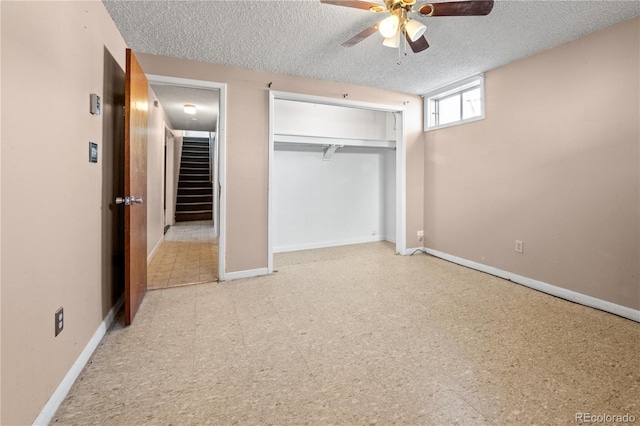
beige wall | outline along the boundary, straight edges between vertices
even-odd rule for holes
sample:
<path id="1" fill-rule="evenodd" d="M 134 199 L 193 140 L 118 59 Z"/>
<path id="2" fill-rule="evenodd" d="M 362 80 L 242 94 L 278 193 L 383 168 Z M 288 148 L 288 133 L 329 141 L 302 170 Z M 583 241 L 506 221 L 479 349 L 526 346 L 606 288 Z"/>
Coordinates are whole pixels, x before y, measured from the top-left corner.
<path id="1" fill-rule="evenodd" d="M 89 94 L 100 94 L 104 102 L 121 102 L 120 95 L 103 91 L 115 90 L 110 84 L 122 80 L 114 65 L 121 71 L 124 67 L 125 44 L 101 2 L 20 2 L 1 1 L 2 76 L 1 87 L 3 110 L 1 121 L 2 128 L 1 203 L 2 210 L 1 307 L 2 348 L 1 359 L 2 412 L 0 420 L 1 424 L 31 424 L 98 327 L 118 295 L 113 283 L 112 270 L 113 230 L 110 223 L 112 175 L 114 132 L 104 132 L 103 121 L 115 122 L 112 113 L 122 113 L 122 107 L 103 105 L 104 115 L 94 116 L 89 113 Z M 54 311 L 61 306 L 65 309 L 65 328 L 58 337 L 54 337 Z M 99 143 L 99 163 L 88 163 L 88 141 Z"/>
<path id="2" fill-rule="evenodd" d="M 422 246 L 415 236 L 425 223 L 426 246 L 627 306 L 640 308 L 638 285 L 640 255 L 639 196 L 639 18 L 521 61 L 487 73 L 487 120 L 423 135 L 421 99 L 414 96 L 348 85 L 148 55 L 137 55 L 146 73 L 228 83 L 227 164 L 227 268 L 229 272 L 266 267 L 267 257 L 267 135 L 268 82 L 276 90 L 339 98 L 346 92 L 351 100 L 406 105 L 407 155 L 407 247 Z M 100 2 L 1 2 L 2 154 L 0 166 L 1 242 L 1 424 L 28 424 L 33 421 L 100 324 L 122 290 L 114 267 L 119 243 L 114 236 L 118 214 L 111 201 L 119 188 L 117 144 L 121 133 L 122 75 L 126 45 Z M 65 330 L 55 339 L 52 313 L 60 306 L 65 306 Z M 88 113 L 89 93 L 103 96 L 103 116 L 93 116 Z M 88 162 L 88 141 L 100 144 L 100 161 L 95 165 Z M 513 251 L 514 239 L 525 240 L 525 254 L 519 255 Z M 176 155 L 182 140 L 176 139 Z"/>
<path id="3" fill-rule="evenodd" d="M 147 154 L 147 198 L 146 202 L 147 206 L 147 253 L 149 260 L 163 240 L 164 232 L 164 161 L 165 127 L 171 129 L 171 124 L 164 110 L 158 101 L 158 107 L 154 106 L 157 99 L 151 87 L 149 87 L 149 118 Z M 168 155 L 174 154 L 168 150 Z"/>
<path id="4" fill-rule="evenodd" d="M 639 36 L 640 17 L 486 73 L 486 120 L 425 133 L 425 246 L 430 248 L 632 308 L 640 308 L 640 286 L 639 133 L 640 101 Z M 514 240 L 524 240 L 524 254 L 514 252 Z"/>
<path id="5" fill-rule="evenodd" d="M 423 162 L 422 105 L 420 97 L 368 88 L 224 66 L 137 53 L 143 71 L 150 74 L 226 83 L 228 103 L 227 116 L 227 254 L 227 272 L 241 271 L 267 267 L 267 204 L 268 150 L 268 84 L 272 81 L 272 90 L 300 93 L 343 99 L 343 94 L 348 94 L 349 100 L 396 105 L 406 102 L 407 198 L 407 247 L 414 247 L 423 245 L 416 239 L 416 231 L 423 229 Z"/>

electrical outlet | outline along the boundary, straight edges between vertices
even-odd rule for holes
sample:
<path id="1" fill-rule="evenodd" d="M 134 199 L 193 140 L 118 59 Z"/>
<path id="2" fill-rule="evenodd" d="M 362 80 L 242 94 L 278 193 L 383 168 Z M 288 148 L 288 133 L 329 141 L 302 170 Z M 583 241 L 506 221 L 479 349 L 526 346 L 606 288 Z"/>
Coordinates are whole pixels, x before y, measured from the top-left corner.
<path id="1" fill-rule="evenodd" d="M 417 230 L 417 235 L 418 241 L 422 241 L 424 236 L 424 231 L 422 230 L 418 231 Z"/>
<path id="2" fill-rule="evenodd" d="M 60 307 L 55 313 L 55 336 L 57 337 L 63 329 L 64 325 L 64 320 L 63 307 Z"/>
<path id="3" fill-rule="evenodd" d="M 517 240 L 515 242 L 515 251 L 519 253 L 523 253 L 523 241 Z"/>

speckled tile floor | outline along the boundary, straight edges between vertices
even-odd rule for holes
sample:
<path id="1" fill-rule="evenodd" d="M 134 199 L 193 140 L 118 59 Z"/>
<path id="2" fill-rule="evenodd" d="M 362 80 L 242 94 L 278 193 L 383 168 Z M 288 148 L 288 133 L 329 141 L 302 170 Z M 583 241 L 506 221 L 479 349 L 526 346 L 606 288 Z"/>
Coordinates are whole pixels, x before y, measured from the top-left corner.
<path id="1" fill-rule="evenodd" d="M 148 267 L 148 288 L 152 289 L 172 287 L 197 283 L 217 281 L 218 253 L 218 246 L 213 221 L 192 221 L 190 222 L 178 222 L 169 228 L 162 243 L 153 257 Z"/>
<path id="2" fill-rule="evenodd" d="M 275 255 L 276 274 L 264 277 L 149 291 L 132 326 L 124 328 L 120 319 L 110 330 L 53 419 L 55 424 L 100 425 L 302 424 L 335 425 L 402 424 L 413 425 L 530 425 L 575 424 L 576 413 L 633 415 L 640 423 L 640 324 L 547 295 L 422 254 L 406 257 L 396 256 L 388 243 L 376 243 Z"/>

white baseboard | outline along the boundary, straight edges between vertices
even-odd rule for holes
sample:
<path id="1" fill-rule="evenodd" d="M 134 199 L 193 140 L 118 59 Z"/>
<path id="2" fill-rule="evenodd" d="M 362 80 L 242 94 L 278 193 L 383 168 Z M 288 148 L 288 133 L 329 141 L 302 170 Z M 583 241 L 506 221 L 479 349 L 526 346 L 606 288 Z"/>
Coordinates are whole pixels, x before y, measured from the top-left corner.
<path id="1" fill-rule="evenodd" d="M 92 337 L 49 399 L 40 413 L 33 423 L 35 425 L 48 425 L 53 418 L 56 412 L 93 353 L 110 327 L 116 315 L 123 304 L 124 298 L 120 298 L 108 313 Z"/>
<path id="2" fill-rule="evenodd" d="M 274 247 L 273 253 L 279 253 L 304 250 L 324 248 L 357 244 L 375 242 L 387 240 L 385 236 L 375 235 L 376 236 L 371 236 L 341 240 L 328 241 L 313 243 L 309 243 Z"/>
<path id="3" fill-rule="evenodd" d="M 417 250 L 421 250 L 429 254 L 460 265 L 496 276 L 554 296 L 580 304 L 607 312 L 638 322 L 640 322 L 640 310 L 630 308 L 580 293 L 523 276 L 479 263 L 461 258 L 438 251 L 426 248 L 420 248 L 416 249 L 407 249 L 404 254 L 410 254 Z"/>
<path id="4" fill-rule="evenodd" d="M 260 268 L 256 269 L 239 271 L 233 272 L 228 272 L 224 274 L 224 278 L 219 280 L 224 281 L 228 281 L 240 279 L 249 278 L 265 275 L 269 274 L 268 268 Z"/>

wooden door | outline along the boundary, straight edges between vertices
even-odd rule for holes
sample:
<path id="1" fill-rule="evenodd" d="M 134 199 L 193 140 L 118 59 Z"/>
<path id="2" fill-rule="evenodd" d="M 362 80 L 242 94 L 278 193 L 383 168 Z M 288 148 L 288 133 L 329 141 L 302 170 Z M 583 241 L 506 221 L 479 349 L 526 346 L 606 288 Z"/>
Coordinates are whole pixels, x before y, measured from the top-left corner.
<path id="1" fill-rule="evenodd" d="M 130 325 L 144 297 L 147 287 L 147 215 L 146 198 L 147 166 L 146 162 L 147 154 L 147 146 L 148 82 L 132 51 L 127 48 L 126 55 L 125 116 L 124 175 L 125 243 L 125 325 Z"/>

